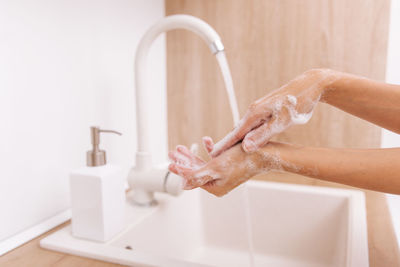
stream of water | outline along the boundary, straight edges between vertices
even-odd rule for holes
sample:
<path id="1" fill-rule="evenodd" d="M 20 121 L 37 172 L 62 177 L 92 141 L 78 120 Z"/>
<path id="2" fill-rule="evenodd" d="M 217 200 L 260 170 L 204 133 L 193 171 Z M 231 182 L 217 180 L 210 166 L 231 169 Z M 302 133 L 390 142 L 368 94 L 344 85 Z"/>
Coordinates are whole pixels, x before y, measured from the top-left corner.
<path id="1" fill-rule="evenodd" d="M 216 54 L 217 60 L 223 76 L 231 110 L 233 118 L 233 122 L 235 126 L 238 124 L 240 118 L 239 116 L 239 112 L 235 94 L 234 89 L 233 82 L 230 71 L 226 56 L 224 52 L 220 52 Z M 243 197 L 243 201 L 245 214 L 244 214 L 247 233 L 247 238 L 249 254 L 249 266 L 254 267 L 253 238 L 252 224 L 251 219 L 250 206 L 249 193 L 247 185 L 243 183 L 241 192 Z"/>

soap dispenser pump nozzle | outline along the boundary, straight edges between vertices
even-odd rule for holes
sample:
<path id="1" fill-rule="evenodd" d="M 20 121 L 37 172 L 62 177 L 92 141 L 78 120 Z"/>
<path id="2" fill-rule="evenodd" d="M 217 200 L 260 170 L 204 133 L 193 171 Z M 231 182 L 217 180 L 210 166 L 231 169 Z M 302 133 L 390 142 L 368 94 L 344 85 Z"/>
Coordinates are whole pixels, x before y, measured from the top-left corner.
<path id="1" fill-rule="evenodd" d="M 119 135 L 123 135 L 121 133 L 113 130 L 104 130 L 97 126 L 92 126 L 91 128 L 90 126 L 91 138 L 91 142 L 93 147 L 92 150 L 87 151 L 87 166 L 93 167 L 97 166 L 101 166 L 106 164 L 106 151 L 102 150 L 99 149 L 100 137 L 100 133 L 114 133 Z"/>

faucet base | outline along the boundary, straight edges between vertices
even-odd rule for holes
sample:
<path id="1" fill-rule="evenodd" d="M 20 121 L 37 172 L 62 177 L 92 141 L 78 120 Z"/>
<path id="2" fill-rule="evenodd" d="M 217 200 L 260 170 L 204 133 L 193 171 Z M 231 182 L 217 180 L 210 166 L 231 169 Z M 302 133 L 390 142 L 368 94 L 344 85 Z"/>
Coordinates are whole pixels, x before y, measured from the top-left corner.
<path id="1" fill-rule="evenodd" d="M 154 195 L 155 192 L 165 193 L 176 196 L 182 192 L 182 178 L 175 174 L 168 171 L 168 162 L 157 167 L 149 168 L 144 170 L 140 168 L 132 168 L 128 176 L 128 181 L 129 185 L 132 190 L 130 193 L 130 198 L 135 205 L 144 206 L 152 206 L 157 204 Z"/>
<path id="2" fill-rule="evenodd" d="M 131 194 L 129 194 L 129 199 L 131 203 L 137 206 L 148 207 L 157 205 L 158 203 L 154 197 L 154 193 L 138 189 L 136 190 L 132 190 Z"/>

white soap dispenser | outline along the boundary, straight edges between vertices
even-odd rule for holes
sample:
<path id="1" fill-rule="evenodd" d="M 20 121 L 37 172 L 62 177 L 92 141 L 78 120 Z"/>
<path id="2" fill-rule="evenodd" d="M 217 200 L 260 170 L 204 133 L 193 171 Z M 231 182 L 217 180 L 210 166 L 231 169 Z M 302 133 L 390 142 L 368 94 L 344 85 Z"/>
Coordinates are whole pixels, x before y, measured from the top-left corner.
<path id="1" fill-rule="evenodd" d="M 124 226 L 125 196 L 125 180 L 121 168 L 113 165 L 107 164 L 106 159 L 106 152 L 99 149 L 100 137 L 100 133 L 113 133 L 121 135 L 121 133 L 110 130 L 103 130 L 98 127 L 91 127 L 91 141 L 93 146 L 92 150 L 87 152 L 87 167 L 75 170 L 70 173 L 70 186 L 72 213 L 72 234 L 76 237 L 88 239 L 96 241 L 105 242 L 120 232 Z"/>

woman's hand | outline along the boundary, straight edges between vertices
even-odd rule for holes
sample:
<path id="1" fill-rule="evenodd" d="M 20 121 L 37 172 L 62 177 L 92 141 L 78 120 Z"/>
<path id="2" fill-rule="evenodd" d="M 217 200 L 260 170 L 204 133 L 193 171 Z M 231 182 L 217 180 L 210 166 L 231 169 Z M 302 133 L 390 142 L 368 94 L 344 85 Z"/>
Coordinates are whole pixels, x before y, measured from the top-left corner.
<path id="1" fill-rule="evenodd" d="M 314 69 L 304 73 L 280 88 L 253 103 L 249 108 L 245 115 L 234 129 L 221 140 L 214 145 L 210 139 L 208 146 L 214 148 L 210 152 L 210 157 L 216 157 L 224 151 L 242 140 L 243 149 L 248 153 L 253 152 L 267 143 L 271 137 L 283 131 L 294 124 L 304 124 L 311 118 L 314 108 L 327 86 L 334 81 L 337 74 L 332 70 Z"/>
<path id="2" fill-rule="evenodd" d="M 227 150 L 221 155 L 206 162 L 192 153 L 186 146 L 177 146 L 176 150 L 169 153 L 169 156 L 172 161 L 169 167 L 170 171 L 184 178 L 183 188 L 188 190 L 193 188 L 200 187 L 217 196 L 222 196 L 229 192 L 233 189 L 258 173 L 267 171 L 271 169 L 277 169 L 281 168 L 279 160 L 275 153 L 262 152 L 249 154 L 243 151 L 239 144 Z M 207 141 L 202 139 L 208 151 Z"/>

